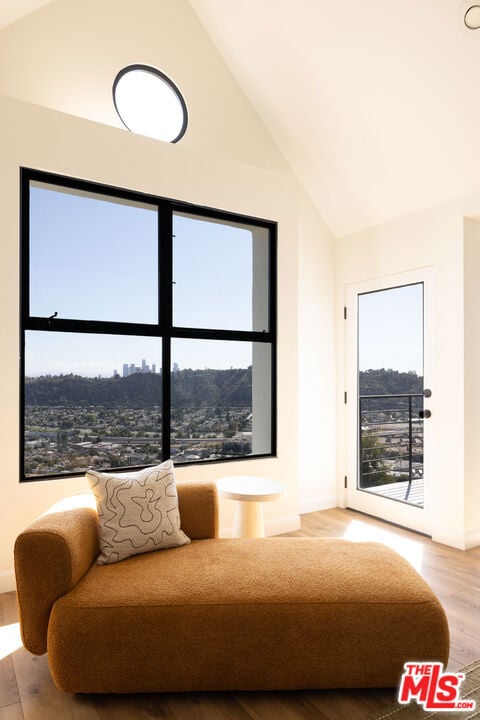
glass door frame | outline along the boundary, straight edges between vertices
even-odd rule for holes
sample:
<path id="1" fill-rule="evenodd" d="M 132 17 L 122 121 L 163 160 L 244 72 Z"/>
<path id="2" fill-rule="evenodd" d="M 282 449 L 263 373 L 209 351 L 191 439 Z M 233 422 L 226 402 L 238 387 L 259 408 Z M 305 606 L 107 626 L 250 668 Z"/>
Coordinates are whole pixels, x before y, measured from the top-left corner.
<path id="1" fill-rule="evenodd" d="M 432 375 L 433 345 L 432 328 L 433 306 L 433 270 L 430 266 L 410 271 L 374 278 L 345 286 L 345 305 L 347 309 L 345 324 L 345 350 L 346 354 L 345 371 L 345 441 L 346 445 L 344 506 L 348 507 L 430 535 L 430 471 L 433 449 L 432 445 L 434 414 L 424 424 L 424 507 L 393 500 L 387 497 L 358 488 L 359 458 L 359 398 L 358 375 L 358 296 L 367 293 L 391 289 L 423 282 L 423 307 L 424 387 L 432 388 L 433 379 Z M 431 411 L 434 404 L 434 394 L 428 400 L 426 405 Z"/>

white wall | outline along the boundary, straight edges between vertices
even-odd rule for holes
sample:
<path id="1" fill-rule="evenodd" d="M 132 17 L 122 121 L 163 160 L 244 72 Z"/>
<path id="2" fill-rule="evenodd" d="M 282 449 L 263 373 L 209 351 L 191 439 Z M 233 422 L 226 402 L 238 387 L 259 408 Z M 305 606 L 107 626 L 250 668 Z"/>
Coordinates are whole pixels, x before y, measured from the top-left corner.
<path id="1" fill-rule="evenodd" d="M 480 464 L 479 457 L 480 421 L 480 289 L 479 281 L 480 273 L 480 220 L 471 218 L 465 218 L 464 225 L 464 296 L 465 340 L 464 371 L 465 375 L 464 392 L 465 413 L 464 417 L 465 437 L 464 442 L 465 464 L 465 530 L 468 546 L 480 545 L 479 519 L 480 507 Z"/>
<path id="2" fill-rule="evenodd" d="M 464 264 L 464 217 L 479 214 L 480 192 L 368 229 L 337 241 L 337 342 L 339 383 L 337 388 L 338 442 L 337 487 L 341 498 L 345 468 L 345 409 L 343 404 L 345 333 L 342 311 L 346 284 L 389 275 L 395 284 L 395 273 L 432 265 L 434 278 L 434 307 L 433 314 L 434 356 L 433 377 L 428 381 L 433 393 L 431 404 L 434 414 L 434 457 L 430 479 L 431 501 L 425 512 L 429 531 L 435 540 L 463 549 L 480 543 L 480 494 L 477 487 L 474 449 L 478 443 L 480 421 L 474 408 L 480 399 L 480 389 L 477 376 L 480 341 L 478 337 L 478 272 L 480 268 L 479 235 L 478 229 L 466 236 L 466 255 Z M 389 519 L 395 521 L 395 506 L 393 502 Z"/>
<path id="3" fill-rule="evenodd" d="M 171 76 L 185 96 L 190 118 L 188 129 L 181 142 L 183 146 L 216 153 L 253 165 L 275 169 L 287 169 L 285 161 L 263 125 L 242 92 L 186 0 L 82 0 L 76 3 L 69 0 L 56 0 L 0 32 L 0 93 L 114 126 L 123 127 L 112 104 L 112 83 L 118 71 L 125 66 L 135 63 L 151 64 Z"/>
<path id="4" fill-rule="evenodd" d="M 298 405 L 299 409 L 298 428 L 299 512 L 304 513 L 337 506 L 337 491 L 335 477 L 335 449 L 336 437 L 335 404 L 336 395 L 335 310 L 334 241 L 310 200 L 301 194 L 299 204 L 298 286 L 298 339 L 299 357 Z"/>

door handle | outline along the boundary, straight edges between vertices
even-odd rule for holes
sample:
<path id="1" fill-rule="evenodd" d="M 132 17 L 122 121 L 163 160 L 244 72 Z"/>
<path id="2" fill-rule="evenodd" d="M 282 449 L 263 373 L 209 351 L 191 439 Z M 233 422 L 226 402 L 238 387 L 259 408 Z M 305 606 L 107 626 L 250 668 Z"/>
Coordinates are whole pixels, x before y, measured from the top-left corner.
<path id="1" fill-rule="evenodd" d="M 428 398 L 432 396 L 432 391 L 430 389 L 426 388 L 425 388 L 423 392 L 423 396 L 426 398 Z"/>
<path id="2" fill-rule="evenodd" d="M 427 419 L 431 417 L 431 411 L 427 409 L 419 411 L 419 417 L 423 419 Z"/>

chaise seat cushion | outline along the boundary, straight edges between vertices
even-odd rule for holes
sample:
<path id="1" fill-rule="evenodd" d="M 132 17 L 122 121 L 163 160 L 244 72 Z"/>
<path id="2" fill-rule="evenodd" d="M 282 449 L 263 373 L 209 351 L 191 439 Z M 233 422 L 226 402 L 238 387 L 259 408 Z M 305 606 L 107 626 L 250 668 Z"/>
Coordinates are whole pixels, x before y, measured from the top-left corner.
<path id="1" fill-rule="evenodd" d="M 342 687 L 397 686 L 406 660 L 448 660 L 449 637 L 444 611 L 427 584 L 403 558 L 385 546 L 374 543 L 355 543 L 340 539 L 296 538 L 268 538 L 264 539 L 200 539 L 182 547 L 139 555 L 113 565 L 93 566 L 74 588 L 54 603 L 49 623 L 48 646 L 50 670 L 59 688 L 69 692 L 146 692 L 196 690 L 255 690 Z"/>

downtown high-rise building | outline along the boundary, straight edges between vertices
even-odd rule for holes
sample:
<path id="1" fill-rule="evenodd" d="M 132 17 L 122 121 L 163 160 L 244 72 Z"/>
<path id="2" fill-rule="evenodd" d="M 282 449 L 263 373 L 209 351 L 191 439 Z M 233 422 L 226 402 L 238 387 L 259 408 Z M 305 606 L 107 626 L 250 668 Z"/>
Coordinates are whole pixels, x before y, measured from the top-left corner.
<path id="1" fill-rule="evenodd" d="M 151 368 L 147 363 L 145 359 L 142 359 L 140 366 L 137 366 L 133 363 L 130 364 L 126 363 L 123 364 L 123 377 L 127 377 L 134 374 L 139 373 L 145 374 L 146 373 L 156 373 L 156 364 L 152 364 Z"/>

